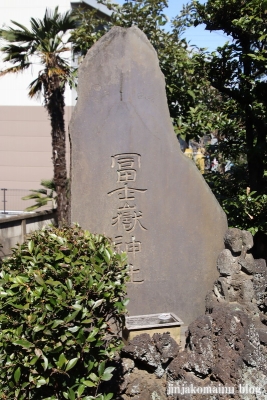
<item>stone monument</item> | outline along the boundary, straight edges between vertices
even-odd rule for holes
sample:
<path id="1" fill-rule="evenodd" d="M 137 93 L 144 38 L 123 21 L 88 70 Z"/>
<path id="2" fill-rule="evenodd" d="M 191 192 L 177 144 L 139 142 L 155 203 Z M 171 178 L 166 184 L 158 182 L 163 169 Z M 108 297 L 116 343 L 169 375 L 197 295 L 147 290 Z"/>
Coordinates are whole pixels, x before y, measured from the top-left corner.
<path id="1" fill-rule="evenodd" d="M 102 233 L 112 238 L 118 250 L 128 252 L 130 280 L 128 284 L 129 310 L 130 315 L 152 314 L 164 312 L 173 312 L 187 324 L 205 311 L 205 297 L 218 277 L 216 262 L 218 254 L 224 247 L 223 239 L 227 226 L 226 217 L 194 163 L 181 152 L 171 122 L 167 105 L 164 77 L 160 70 L 156 52 L 144 34 L 137 27 L 125 28 L 115 27 L 90 49 L 79 70 L 78 101 L 71 120 L 70 133 L 72 146 L 71 201 L 71 220 L 94 233 Z"/>

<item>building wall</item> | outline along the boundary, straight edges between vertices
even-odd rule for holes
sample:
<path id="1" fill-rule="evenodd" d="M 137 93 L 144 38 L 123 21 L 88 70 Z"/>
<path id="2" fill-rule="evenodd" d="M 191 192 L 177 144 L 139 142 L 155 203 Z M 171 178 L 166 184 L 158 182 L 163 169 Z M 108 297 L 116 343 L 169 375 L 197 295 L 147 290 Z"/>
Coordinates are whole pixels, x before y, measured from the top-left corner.
<path id="1" fill-rule="evenodd" d="M 51 179 L 53 175 L 51 135 L 50 123 L 47 112 L 43 106 L 0 106 L 0 188 L 15 189 L 39 189 L 41 179 Z M 66 130 L 70 120 L 72 108 L 68 105 L 65 110 L 65 118 Z M 69 167 L 69 146 L 68 135 L 66 135 L 67 159 Z"/>

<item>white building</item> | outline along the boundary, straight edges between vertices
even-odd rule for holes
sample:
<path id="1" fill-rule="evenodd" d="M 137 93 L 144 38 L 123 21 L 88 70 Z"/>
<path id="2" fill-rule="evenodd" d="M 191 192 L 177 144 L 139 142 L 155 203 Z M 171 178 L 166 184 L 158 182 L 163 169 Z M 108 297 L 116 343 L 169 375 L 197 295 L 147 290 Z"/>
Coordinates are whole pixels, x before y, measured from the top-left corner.
<path id="1" fill-rule="evenodd" d="M 28 87 L 31 81 L 37 76 L 38 66 L 18 74 L 11 74 L 0 77 L 0 188 L 29 190 L 40 188 L 40 180 L 45 179 L 51 179 L 53 175 L 50 121 L 41 101 L 34 100 L 28 97 Z M 18 22 L 29 28 L 30 17 L 43 19 L 46 8 L 53 9 L 59 5 L 59 12 L 65 12 L 80 4 L 86 5 L 89 7 L 98 9 L 101 14 L 109 15 L 112 13 L 105 6 L 98 4 L 96 0 L 0 0 L 0 28 L 12 26 L 11 20 Z M 66 131 L 71 116 L 71 112 L 74 105 L 75 98 L 68 87 L 65 93 L 65 109 Z M 2 62 L 0 53 L 0 70 L 6 69 L 6 65 Z M 27 193 L 22 191 L 17 195 L 22 196 Z M 0 191 L 0 200 L 3 201 L 1 195 L 4 191 Z M 10 189 L 6 194 L 11 193 Z M 0 210 L 4 207 L 0 205 Z M 10 207 L 14 209 L 15 205 Z"/>

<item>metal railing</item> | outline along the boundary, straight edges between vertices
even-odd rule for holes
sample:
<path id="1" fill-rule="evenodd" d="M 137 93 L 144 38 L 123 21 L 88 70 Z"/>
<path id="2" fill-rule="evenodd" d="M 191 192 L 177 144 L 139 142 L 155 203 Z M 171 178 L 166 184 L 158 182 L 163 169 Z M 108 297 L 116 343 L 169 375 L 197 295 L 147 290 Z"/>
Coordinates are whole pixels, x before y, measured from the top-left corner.
<path id="1" fill-rule="evenodd" d="M 6 215 L 19 214 L 25 211 L 26 208 L 35 204 L 35 200 L 22 200 L 22 197 L 29 195 L 31 191 L 27 189 L 14 189 L 0 188 L 0 217 Z M 51 203 L 47 203 L 49 204 L 38 209 L 40 211 L 51 209 Z"/>

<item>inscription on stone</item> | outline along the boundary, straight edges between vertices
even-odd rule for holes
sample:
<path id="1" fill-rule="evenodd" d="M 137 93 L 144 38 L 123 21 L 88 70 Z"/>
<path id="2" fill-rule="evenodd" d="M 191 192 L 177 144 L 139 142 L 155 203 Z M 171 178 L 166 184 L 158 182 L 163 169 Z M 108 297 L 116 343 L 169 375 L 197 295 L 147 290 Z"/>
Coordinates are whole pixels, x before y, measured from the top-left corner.
<path id="1" fill-rule="evenodd" d="M 71 219 L 92 232 L 105 234 L 113 240 L 118 251 L 127 251 L 129 264 L 128 309 L 131 316 L 138 315 L 175 312 L 187 325 L 205 310 L 205 297 L 218 277 L 216 266 L 217 256 L 224 247 L 223 239 L 227 226 L 226 217 L 195 165 L 181 153 L 171 122 L 166 99 L 164 78 L 160 70 L 156 53 L 144 34 L 136 26 L 128 29 L 115 27 L 90 49 L 79 70 L 78 100 L 72 118 L 70 129 L 72 148 Z"/>
<path id="2" fill-rule="evenodd" d="M 139 284 L 144 282 L 144 279 L 140 279 L 140 267 L 137 255 L 142 251 L 142 243 L 136 237 L 131 234 L 135 231 L 138 238 L 138 229 L 145 231 L 148 229 L 142 224 L 143 214 L 139 208 L 137 203 L 135 193 L 144 193 L 148 190 L 132 187 L 136 181 L 138 173 L 141 173 L 141 155 L 138 153 L 121 153 L 112 156 L 111 168 L 116 172 L 117 182 L 116 180 L 117 186 L 121 186 L 122 182 L 124 186 L 120 187 L 108 192 L 108 196 L 118 195 L 118 202 L 115 214 L 112 218 L 111 225 L 121 234 L 116 236 L 114 241 L 117 251 L 125 251 L 128 255 L 130 280 L 128 284 Z"/>

